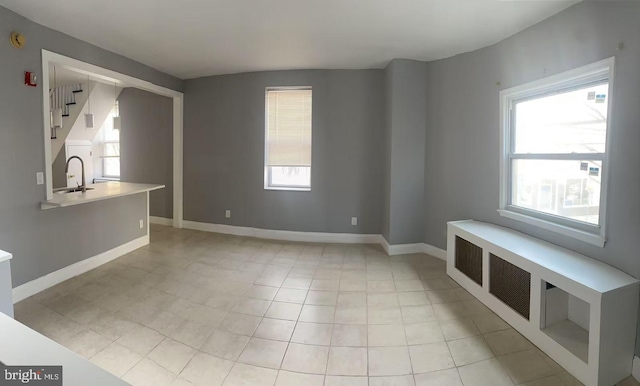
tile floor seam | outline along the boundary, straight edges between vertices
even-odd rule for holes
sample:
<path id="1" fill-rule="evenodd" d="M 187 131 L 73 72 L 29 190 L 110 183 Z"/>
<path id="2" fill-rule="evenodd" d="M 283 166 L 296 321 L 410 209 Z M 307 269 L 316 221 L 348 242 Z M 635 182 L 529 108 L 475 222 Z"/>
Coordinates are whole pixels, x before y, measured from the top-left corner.
<path id="1" fill-rule="evenodd" d="M 405 338 L 405 342 L 406 344 L 412 371 L 415 380 L 415 367 L 413 363 L 414 361 L 411 355 L 411 352 L 409 348 L 409 341 L 406 332 L 406 326 L 404 314 L 403 315 L 401 311 L 401 317 L 403 322 L 402 327 Z"/>
<path id="2" fill-rule="evenodd" d="M 368 326 L 369 326 L 368 322 L 369 312 L 369 306 L 368 293 L 366 290 L 366 286 L 365 289 L 365 307 L 366 317 L 367 325 L 366 323 L 367 343 L 366 349 L 367 355 L 367 378 L 371 377 L 370 372 L 370 348 L 369 350 L 370 345 L 369 332 Z"/>

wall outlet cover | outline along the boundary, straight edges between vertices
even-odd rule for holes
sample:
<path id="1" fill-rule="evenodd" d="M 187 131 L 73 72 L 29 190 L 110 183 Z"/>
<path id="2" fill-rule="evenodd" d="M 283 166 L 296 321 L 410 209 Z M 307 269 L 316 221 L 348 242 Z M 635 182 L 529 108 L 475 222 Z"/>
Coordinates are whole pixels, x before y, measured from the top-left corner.
<path id="1" fill-rule="evenodd" d="M 352 217 L 351 220 L 351 224 L 352 226 L 356 226 L 358 223 L 358 218 L 356 217 Z"/>
<path id="2" fill-rule="evenodd" d="M 36 173 L 37 185 L 43 185 L 44 183 L 44 173 L 42 172 L 38 172 Z"/>
<path id="3" fill-rule="evenodd" d="M 143 229 L 144 225 L 144 220 L 140 219 L 139 222 L 139 228 L 142 229 Z"/>
<path id="4" fill-rule="evenodd" d="M 230 210 L 226 210 L 225 213 L 225 218 L 231 218 L 231 212 Z"/>

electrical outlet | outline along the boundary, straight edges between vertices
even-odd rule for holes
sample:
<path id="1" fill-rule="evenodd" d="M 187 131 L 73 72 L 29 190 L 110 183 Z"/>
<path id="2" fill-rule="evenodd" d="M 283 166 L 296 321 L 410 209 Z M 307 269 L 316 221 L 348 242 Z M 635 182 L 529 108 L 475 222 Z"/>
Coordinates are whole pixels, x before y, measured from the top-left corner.
<path id="1" fill-rule="evenodd" d="M 142 229 L 143 229 L 144 225 L 144 221 L 145 220 L 141 219 L 139 221 L 139 228 Z"/>
<path id="2" fill-rule="evenodd" d="M 356 226 L 358 223 L 358 218 L 356 217 L 352 217 L 351 220 L 351 224 L 352 226 Z"/>
<path id="3" fill-rule="evenodd" d="M 231 218 L 231 212 L 230 210 L 226 210 L 225 213 L 225 218 Z"/>
<path id="4" fill-rule="evenodd" d="M 44 183 L 44 173 L 42 172 L 38 172 L 36 173 L 37 185 L 43 185 Z"/>

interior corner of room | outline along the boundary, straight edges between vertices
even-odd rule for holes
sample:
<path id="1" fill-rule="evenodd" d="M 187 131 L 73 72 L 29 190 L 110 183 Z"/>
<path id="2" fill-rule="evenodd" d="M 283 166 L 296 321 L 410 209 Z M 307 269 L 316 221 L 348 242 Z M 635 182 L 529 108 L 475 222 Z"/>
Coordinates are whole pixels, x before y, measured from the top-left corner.
<path id="1" fill-rule="evenodd" d="M 640 232 L 640 1 L 570 1 L 547 2 L 436 0 L 430 3 L 372 1 L 366 4 L 292 4 L 286 1 L 192 4 L 188 7 L 166 0 L 129 3 L 130 15 L 122 16 L 125 3 L 100 4 L 101 20 L 73 20 L 96 12 L 98 0 L 69 0 L 73 13 L 33 0 L 0 0 L 0 47 L 0 273 L 0 366 L 63 366 L 64 385 L 79 386 L 94 376 L 99 385 L 230 385 L 343 384 L 552 385 L 640 385 L 640 263 L 636 239 Z"/>

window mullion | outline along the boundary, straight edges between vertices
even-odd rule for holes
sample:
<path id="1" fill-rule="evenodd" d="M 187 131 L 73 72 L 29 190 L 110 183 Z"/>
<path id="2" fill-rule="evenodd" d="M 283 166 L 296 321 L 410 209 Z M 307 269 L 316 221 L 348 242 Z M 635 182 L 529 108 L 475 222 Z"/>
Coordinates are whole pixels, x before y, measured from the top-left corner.
<path id="1" fill-rule="evenodd" d="M 605 153 L 562 153 L 558 154 L 538 153 L 512 153 L 508 155 L 509 159 L 513 159 L 552 160 L 569 160 L 586 161 L 591 160 L 602 161 L 605 157 Z"/>

